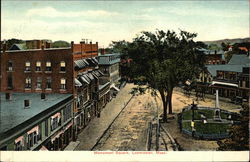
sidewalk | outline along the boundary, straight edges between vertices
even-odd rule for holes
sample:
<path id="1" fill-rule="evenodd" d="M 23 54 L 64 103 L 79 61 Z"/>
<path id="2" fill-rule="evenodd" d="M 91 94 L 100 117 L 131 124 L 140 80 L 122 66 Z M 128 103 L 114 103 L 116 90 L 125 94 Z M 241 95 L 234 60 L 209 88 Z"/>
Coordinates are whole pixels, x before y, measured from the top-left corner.
<path id="1" fill-rule="evenodd" d="M 76 146 L 76 148 L 71 150 L 86 150 L 90 151 L 95 145 L 98 140 L 103 134 L 104 132 L 109 126 L 125 105 L 131 97 L 133 95 L 129 94 L 130 90 L 135 86 L 132 84 L 125 84 L 127 85 L 123 88 L 121 90 L 116 97 L 117 98 L 112 99 L 112 101 L 108 103 L 104 109 L 102 110 L 100 118 L 95 117 L 97 118 L 92 119 L 88 125 L 78 136 L 77 142 L 78 141 L 80 141 L 80 144 Z"/>

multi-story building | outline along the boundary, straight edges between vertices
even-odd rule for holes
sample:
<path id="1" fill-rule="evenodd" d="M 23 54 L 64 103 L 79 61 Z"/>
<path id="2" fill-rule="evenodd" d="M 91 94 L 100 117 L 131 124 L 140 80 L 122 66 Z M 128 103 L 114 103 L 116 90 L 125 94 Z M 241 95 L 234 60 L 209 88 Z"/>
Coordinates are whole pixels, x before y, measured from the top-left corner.
<path id="1" fill-rule="evenodd" d="M 0 58 L 1 56 L 1 81 L 0 90 L 3 92 L 12 94 L 17 92 L 26 94 L 27 93 L 52 94 L 72 94 L 74 99 L 73 108 L 73 114 L 72 118 L 74 118 L 73 135 L 75 140 L 77 134 L 80 130 L 82 128 L 88 124 L 90 120 L 96 116 L 100 116 L 101 107 L 107 103 L 102 101 L 104 101 L 103 96 L 109 94 L 109 88 L 110 84 L 107 82 L 100 82 L 98 78 L 104 74 L 98 69 L 98 62 L 97 58 L 98 52 L 98 43 L 95 44 L 82 42 L 79 44 L 75 44 L 71 41 L 71 47 L 65 48 L 44 48 L 44 44 L 40 49 L 29 49 L 23 50 L 21 49 L 6 51 L 6 47 L 1 53 Z"/>
<path id="2" fill-rule="evenodd" d="M 113 92 L 118 91 L 119 91 L 119 88 L 117 88 L 118 83 L 119 85 L 120 75 L 119 68 L 120 58 L 120 54 L 116 53 L 112 54 L 107 54 L 101 55 L 98 57 L 99 63 L 99 67 L 102 72 L 104 75 L 100 78 L 100 82 L 102 82 L 109 81 L 111 85 L 111 95 L 116 94 Z"/>
<path id="3" fill-rule="evenodd" d="M 205 54 L 205 64 L 209 65 L 212 64 L 225 64 L 224 52 L 221 49 L 220 51 L 214 50 L 210 50 L 202 48 L 203 49 L 198 49 L 201 51 Z"/>
<path id="4" fill-rule="evenodd" d="M 5 94 L 1 92 L 0 95 L 1 104 L 0 105 L 0 150 L 38 150 L 42 149 L 53 150 L 61 150 L 67 146 L 73 137 L 73 94 L 51 94 L 41 95 L 37 93 L 5 93 Z"/>
<path id="5" fill-rule="evenodd" d="M 238 96 L 244 98 L 248 100 L 249 96 L 249 91 L 247 92 L 248 88 L 246 87 L 246 83 L 249 79 L 249 75 L 246 74 L 249 67 L 250 59 L 249 57 L 243 54 L 238 54 L 240 55 L 233 55 L 231 59 L 228 64 L 222 65 L 206 65 L 206 69 L 201 73 L 199 78 L 197 79 L 198 83 L 197 86 L 202 87 L 206 87 L 206 89 L 207 93 L 211 93 L 211 94 L 215 93 L 215 90 L 218 89 L 219 91 L 219 95 L 223 97 L 234 98 Z M 243 89 L 243 84 L 245 85 Z"/>

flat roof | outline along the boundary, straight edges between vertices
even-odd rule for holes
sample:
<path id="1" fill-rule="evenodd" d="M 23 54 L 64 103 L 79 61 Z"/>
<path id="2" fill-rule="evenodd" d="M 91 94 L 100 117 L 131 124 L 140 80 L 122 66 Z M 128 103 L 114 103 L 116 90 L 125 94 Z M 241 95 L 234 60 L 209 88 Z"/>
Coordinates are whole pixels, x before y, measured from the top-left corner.
<path id="1" fill-rule="evenodd" d="M 44 100 L 41 99 L 41 94 L 39 93 L 11 93 L 11 98 L 13 99 L 9 101 L 5 99 L 5 93 L 0 92 L 0 134 L 1 134 L 19 125 L 37 115 L 68 98 L 69 97 L 73 95 L 71 94 L 46 94 L 46 99 Z M 30 107 L 28 108 L 24 108 L 24 100 L 26 100 L 27 99 L 31 100 L 30 101 Z"/>

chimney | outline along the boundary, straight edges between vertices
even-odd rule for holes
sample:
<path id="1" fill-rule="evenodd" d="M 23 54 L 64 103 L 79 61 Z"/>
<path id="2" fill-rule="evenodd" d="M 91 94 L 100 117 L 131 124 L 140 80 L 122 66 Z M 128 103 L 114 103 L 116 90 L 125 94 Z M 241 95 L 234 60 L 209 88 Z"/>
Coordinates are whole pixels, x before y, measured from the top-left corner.
<path id="1" fill-rule="evenodd" d="M 45 93 L 41 93 L 41 98 L 43 101 L 46 97 Z"/>
<path id="2" fill-rule="evenodd" d="M 41 45 L 41 49 L 44 50 L 44 41 L 40 41 Z M 38 47 L 38 49 L 39 49 L 39 48 Z"/>
<path id="3" fill-rule="evenodd" d="M 92 44 L 92 41 L 90 41 L 90 44 Z"/>
<path id="4" fill-rule="evenodd" d="M 30 106 L 30 100 L 26 99 L 25 101 L 24 99 L 24 108 L 29 108 Z"/>
<path id="5" fill-rule="evenodd" d="M 5 96 L 6 100 L 11 100 L 11 94 L 10 93 L 6 93 Z"/>
<path id="6" fill-rule="evenodd" d="M 74 41 L 71 41 L 71 49 L 73 49 L 74 45 Z"/>
<path id="7" fill-rule="evenodd" d="M 101 55 L 104 55 L 105 53 L 105 49 L 103 48 L 101 48 Z"/>
<path id="8" fill-rule="evenodd" d="M 96 42 L 97 48 L 98 50 L 98 42 Z"/>
<path id="9" fill-rule="evenodd" d="M 215 108 L 219 108 L 219 91 L 220 90 L 216 89 L 216 99 Z"/>

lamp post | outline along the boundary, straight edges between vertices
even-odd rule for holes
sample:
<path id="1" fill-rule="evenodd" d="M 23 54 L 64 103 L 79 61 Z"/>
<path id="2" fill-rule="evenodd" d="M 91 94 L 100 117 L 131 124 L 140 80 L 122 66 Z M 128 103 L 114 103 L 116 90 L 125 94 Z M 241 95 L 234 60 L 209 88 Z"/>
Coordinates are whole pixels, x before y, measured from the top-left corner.
<path id="1" fill-rule="evenodd" d="M 191 123 L 192 133 L 192 137 L 194 137 L 195 130 L 194 125 L 195 127 L 194 116 L 194 110 L 198 109 L 197 108 L 197 104 L 194 104 L 194 100 L 191 107 L 192 111 L 192 119 Z"/>

